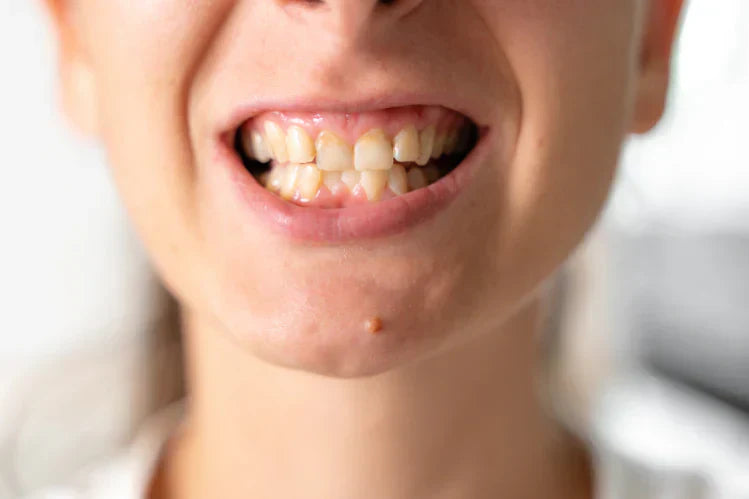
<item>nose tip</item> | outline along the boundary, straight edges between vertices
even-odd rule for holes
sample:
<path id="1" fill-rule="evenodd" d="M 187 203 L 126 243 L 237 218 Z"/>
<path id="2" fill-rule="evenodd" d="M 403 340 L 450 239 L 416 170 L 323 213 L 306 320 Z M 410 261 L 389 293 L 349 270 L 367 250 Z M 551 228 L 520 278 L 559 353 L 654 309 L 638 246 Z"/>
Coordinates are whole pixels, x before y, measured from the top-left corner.
<path id="1" fill-rule="evenodd" d="M 392 20 L 401 18 L 414 10 L 426 0 L 276 0 L 287 6 L 291 5 L 301 8 L 303 12 L 316 12 L 322 11 L 332 24 L 331 28 L 335 30 L 343 37 L 355 37 L 371 26 L 383 20 L 388 19 Z"/>

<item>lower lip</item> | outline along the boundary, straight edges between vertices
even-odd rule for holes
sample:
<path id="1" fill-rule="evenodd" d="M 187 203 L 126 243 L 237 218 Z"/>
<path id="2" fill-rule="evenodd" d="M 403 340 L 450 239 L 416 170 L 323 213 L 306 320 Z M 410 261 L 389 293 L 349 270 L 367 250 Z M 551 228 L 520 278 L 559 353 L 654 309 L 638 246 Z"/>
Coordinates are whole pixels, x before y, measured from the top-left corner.
<path id="1" fill-rule="evenodd" d="M 302 207 L 285 201 L 261 186 L 245 168 L 234 149 L 224 140 L 218 140 L 218 161 L 227 166 L 229 186 L 238 197 L 240 204 L 246 207 L 254 217 L 262 221 L 273 231 L 296 240 L 302 241 L 335 243 L 359 239 L 368 239 L 398 234 L 428 220 L 447 208 L 472 180 L 474 171 L 488 151 L 491 137 L 490 133 L 482 133 L 479 141 L 469 155 L 449 174 L 427 187 L 384 201 L 336 209 Z"/>

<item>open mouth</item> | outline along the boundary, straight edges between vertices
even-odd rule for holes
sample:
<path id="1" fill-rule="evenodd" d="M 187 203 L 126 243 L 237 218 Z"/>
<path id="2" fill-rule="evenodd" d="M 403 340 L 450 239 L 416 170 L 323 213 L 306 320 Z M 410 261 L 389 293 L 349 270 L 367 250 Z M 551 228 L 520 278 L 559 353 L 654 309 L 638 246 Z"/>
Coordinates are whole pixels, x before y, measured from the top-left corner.
<path id="1" fill-rule="evenodd" d="M 429 186 L 438 182 L 457 168 L 476 146 L 479 136 L 478 127 L 466 116 L 439 106 L 409 106 L 361 113 L 306 113 L 271 111 L 253 117 L 245 122 L 234 133 L 234 147 L 246 169 L 261 185 L 284 200 L 299 206 L 333 209 L 388 200 Z"/>

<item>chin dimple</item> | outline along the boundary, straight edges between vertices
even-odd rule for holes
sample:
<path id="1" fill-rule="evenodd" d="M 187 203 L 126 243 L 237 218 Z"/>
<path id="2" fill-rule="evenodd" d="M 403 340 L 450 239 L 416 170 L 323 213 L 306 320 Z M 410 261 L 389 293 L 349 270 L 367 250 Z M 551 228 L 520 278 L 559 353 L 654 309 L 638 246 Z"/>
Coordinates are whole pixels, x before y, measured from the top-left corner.
<path id="1" fill-rule="evenodd" d="M 434 123 L 405 123 L 394 133 L 376 127 L 365 130 L 352 144 L 332 130 L 310 128 L 297 124 L 286 126 L 270 118 L 249 121 L 240 130 L 239 142 L 244 156 L 253 162 L 265 164 L 265 171 L 256 175 L 264 187 L 284 199 L 302 205 L 335 208 L 352 204 L 379 201 L 401 195 L 425 187 L 441 178 L 470 147 L 470 127 L 465 120 L 453 118 Z"/>

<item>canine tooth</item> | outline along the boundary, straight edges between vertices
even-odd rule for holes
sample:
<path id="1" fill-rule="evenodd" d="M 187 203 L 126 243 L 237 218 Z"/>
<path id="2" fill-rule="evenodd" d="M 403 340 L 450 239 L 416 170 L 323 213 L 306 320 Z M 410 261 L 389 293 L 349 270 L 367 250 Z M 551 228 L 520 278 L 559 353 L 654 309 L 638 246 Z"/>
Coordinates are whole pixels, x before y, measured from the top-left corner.
<path id="1" fill-rule="evenodd" d="M 245 130 L 242 134 L 242 137 L 244 149 L 248 156 L 262 163 L 266 163 L 271 159 L 267 144 L 262 134 L 254 130 L 250 131 Z"/>
<path id="2" fill-rule="evenodd" d="M 396 164 L 389 172 L 388 186 L 393 193 L 397 195 L 401 195 L 408 192 L 408 183 L 406 171 L 403 165 Z"/>
<path id="3" fill-rule="evenodd" d="M 430 158 L 434 142 L 436 132 L 436 128 L 434 125 L 430 125 L 420 133 L 420 153 L 416 161 L 417 165 L 421 166 L 426 165 Z"/>
<path id="4" fill-rule="evenodd" d="M 275 192 L 279 192 L 281 189 L 283 183 L 285 171 L 285 167 L 279 166 L 274 166 L 271 170 L 268 177 L 268 184 L 265 186 L 269 189 Z"/>
<path id="5" fill-rule="evenodd" d="M 281 185 L 280 193 L 281 197 L 287 200 L 293 198 L 298 183 L 299 175 L 300 165 L 291 163 L 287 166 L 284 173 Z"/>
<path id="6" fill-rule="evenodd" d="M 299 166 L 298 183 L 297 181 L 300 197 L 304 200 L 310 200 L 314 199 L 319 189 L 321 183 L 322 177 L 320 170 L 313 163 Z"/>
<path id="7" fill-rule="evenodd" d="M 354 150 L 354 165 L 355 169 L 360 171 L 369 170 L 387 170 L 393 167 L 393 149 L 391 144 L 384 132 L 380 129 L 373 129 L 361 136 L 357 141 Z"/>
<path id="8" fill-rule="evenodd" d="M 389 171 L 385 170 L 366 170 L 361 172 L 360 184 L 366 193 L 367 197 L 370 201 L 375 201 L 380 199 L 385 188 L 388 183 L 389 175 Z"/>
<path id="9" fill-rule="evenodd" d="M 328 189 L 332 191 L 335 186 L 341 182 L 342 173 L 338 171 L 322 171 L 322 182 Z"/>
<path id="10" fill-rule="evenodd" d="M 408 171 L 407 175 L 409 187 L 410 190 L 415 190 L 427 186 L 427 180 L 424 173 L 421 168 L 412 168 Z"/>
<path id="11" fill-rule="evenodd" d="M 400 162 L 413 162 L 418 158 L 419 152 L 419 135 L 417 130 L 414 125 L 409 125 L 398 133 L 394 138 L 393 151 L 393 155 L 394 159 Z"/>
<path id="12" fill-rule="evenodd" d="M 289 161 L 286 145 L 286 137 L 284 131 L 279 125 L 272 121 L 266 121 L 264 124 L 266 135 L 270 148 L 271 156 L 277 161 L 281 163 L 285 163 Z"/>
<path id="13" fill-rule="evenodd" d="M 439 158 L 443 153 L 444 147 L 446 140 L 446 135 L 443 133 L 438 133 L 435 137 L 431 155 L 432 158 Z"/>
<path id="14" fill-rule="evenodd" d="M 341 177 L 341 181 L 353 192 L 354 187 L 358 184 L 361 176 L 360 172 L 353 170 L 347 170 L 342 172 Z"/>
<path id="15" fill-rule="evenodd" d="M 320 170 L 329 171 L 343 171 L 353 169 L 354 159 L 352 148 L 335 134 L 328 131 L 322 131 L 318 136 L 315 143 L 317 151 L 317 165 Z"/>
<path id="16" fill-rule="evenodd" d="M 298 126 L 294 125 L 287 129 L 286 136 L 286 147 L 289 157 L 289 161 L 297 163 L 308 163 L 313 161 L 315 157 L 315 145 L 305 130 Z"/>
<path id="17" fill-rule="evenodd" d="M 430 184 L 436 181 L 440 178 L 440 173 L 437 167 L 433 166 L 430 166 L 423 168 L 423 172 L 428 184 Z"/>

